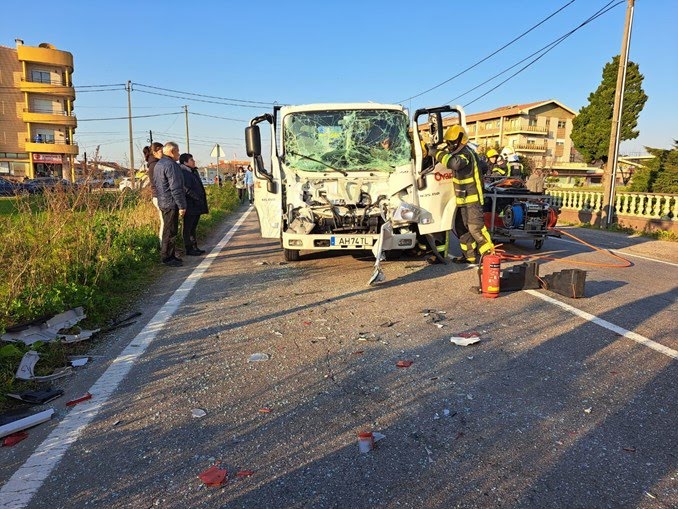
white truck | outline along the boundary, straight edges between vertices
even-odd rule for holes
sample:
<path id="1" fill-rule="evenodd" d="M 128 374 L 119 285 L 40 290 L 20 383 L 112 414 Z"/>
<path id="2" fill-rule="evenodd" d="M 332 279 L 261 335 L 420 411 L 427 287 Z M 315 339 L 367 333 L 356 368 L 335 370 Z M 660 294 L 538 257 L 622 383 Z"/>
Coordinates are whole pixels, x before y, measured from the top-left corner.
<path id="1" fill-rule="evenodd" d="M 453 228 L 456 207 L 451 172 L 441 165 L 434 166 L 423 151 L 421 142 L 438 143 L 442 141 L 443 114 L 456 116 L 456 121 L 465 126 L 465 114 L 460 106 L 446 106 L 416 110 L 411 127 L 407 112 L 402 106 L 372 103 L 348 103 L 274 107 L 273 114 L 265 114 L 252 119 L 245 132 L 247 153 L 252 159 L 255 184 L 254 201 L 262 237 L 280 239 L 285 261 L 298 261 L 301 251 L 326 250 L 373 250 L 376 261 L 372 282 L 384 279 L 379 264 L 387 252 L 414 249 L 422 240 L 435 249 L 433 234 L 444 234 Z M 270 128 L 270 164 L 264 162 L 259 124 L 266 121 Z"/>

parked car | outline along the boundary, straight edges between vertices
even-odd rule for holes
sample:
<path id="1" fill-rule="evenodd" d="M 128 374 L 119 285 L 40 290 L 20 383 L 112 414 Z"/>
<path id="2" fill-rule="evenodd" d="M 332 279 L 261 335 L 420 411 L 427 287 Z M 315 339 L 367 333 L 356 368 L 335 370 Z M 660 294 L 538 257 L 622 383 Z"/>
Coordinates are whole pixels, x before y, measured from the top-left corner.
<path id="1" fill-rule="evenodd" d="M 14 182 L 0 176 L 0 196 L 14 196 L 22 193 L 24 190 L 22 185 Z"/>
<path id="2" fill-rule="evenodd" d="M 39 194 L 44 192 L 44 190 L 48 189 L 52 190 L 59 187 L 66 190 L 73 190 L 76 186 L 69 181 L 68 180 L 56 177 L 37 177 L 37 178 L 26 181 L 21 184 L 27 193 L 34 194 Z"/>

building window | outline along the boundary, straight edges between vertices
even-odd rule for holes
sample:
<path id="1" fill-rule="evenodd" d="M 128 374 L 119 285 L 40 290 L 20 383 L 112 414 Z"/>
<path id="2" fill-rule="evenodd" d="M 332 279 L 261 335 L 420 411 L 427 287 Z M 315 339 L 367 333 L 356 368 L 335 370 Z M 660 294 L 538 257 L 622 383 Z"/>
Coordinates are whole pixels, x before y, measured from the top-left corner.
<path id="1" fill-rule="evenodd" d="M 32 82 L 41 83 L 51 83 L 51 77 L 49 72 L 43 71 L 39 71 L 33 70 L 31 74 L 32 80 Z"/>
<path id="2" fill-rule="evenodd" d="M 531 126 L 537 126 L 537 118 L 533 116 L 530 116 L 529 118 L 528 125 Z"/>
<path id="3" fill-rule="evenodd" d="M 527 140 L 527 144 L 529 145 L 533 145 L 536 144 L 536 140 L 534 139 L 532 139 L 528 138 Z"/>
<path id="4" fill-rule="evenodd" d="M 557 125 L 559 129 L 562 129 L 566 127 L 566 121 L 564 120 L 559 120 Z"/>
<path id="5" fill-rule="evenodd" d="M 10 169 L 9 162 L 0 162 L 0 174 L 8 174 L 10 173 Z"/>
<path id="6" fill-rule="evenodd" d="M 563 140 L 556 140 L 556 145 L 559 146 L 564 146 L 564 144 L 565 144 Z"/>

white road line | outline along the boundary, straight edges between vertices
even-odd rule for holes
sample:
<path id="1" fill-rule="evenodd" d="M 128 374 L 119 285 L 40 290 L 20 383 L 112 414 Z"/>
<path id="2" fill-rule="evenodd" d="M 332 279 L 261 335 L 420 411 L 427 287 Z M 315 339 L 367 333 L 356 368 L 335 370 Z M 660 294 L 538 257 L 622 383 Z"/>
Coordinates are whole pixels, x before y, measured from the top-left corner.
<path id="1" fill-rule="evenodd" d="M 654 350 L 672 358 L 678 360 L 678 351 L 665 346 L 638 334 L 620 327 L 600 318 L 541 293 L 535 290 L 526 290 L 526 292 L 547 302 L 555 305 L 579 317 L 591 322 Z"/>
<path id="2" fill-rule="evenodd" d="M 69 448 L 98 413 L 121 382 L 129 372 L 135 362 L 145 351 L 167 322 L 177 310 L 196 283 L 206 271 L 243 223 L 251 211 L 250 206 L 214 248 L 192 272 L 143 329 L 127 346 L 88 391 L 94 396 L 89 402 L 83 403 L 73 408 L 27 460 L 14 474 L 0 490 L 0 507 L 6 509 L 17 509 L 26 507 Z"/>
<path id="3" fill-rule="evenodd" d="M 629 253 L 629 252 L 616 249 L 610 249 L 608 250 L 621 256 L 628 256 L 632 257 L 669 265 L 671 266 L 678 267 L 678 264 L 675 263 L 639 255 Z M 580 243 L 575 241 L 554 237 L 552 239 L 581 246 L 586 247 Z"/>

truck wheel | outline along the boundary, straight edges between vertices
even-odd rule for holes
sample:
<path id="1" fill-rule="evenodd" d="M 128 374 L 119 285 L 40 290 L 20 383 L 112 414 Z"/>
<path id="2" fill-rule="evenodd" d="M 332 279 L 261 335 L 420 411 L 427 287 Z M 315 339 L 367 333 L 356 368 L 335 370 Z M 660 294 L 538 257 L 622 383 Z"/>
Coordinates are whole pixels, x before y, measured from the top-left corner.
<path id="1" fill-rule="evenodd" d="M 285 261 L 291 261 L 289 262 L 299 261 L 300 257 L 300 252 L 299 250 L 295 250 L 284 248 L 283 249 L 283 256 Z"/>

